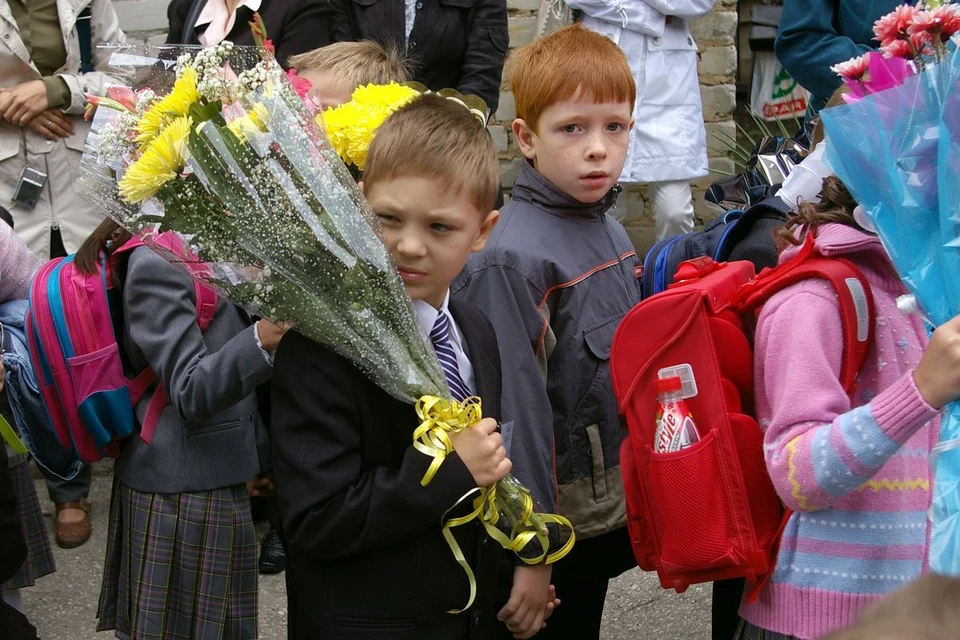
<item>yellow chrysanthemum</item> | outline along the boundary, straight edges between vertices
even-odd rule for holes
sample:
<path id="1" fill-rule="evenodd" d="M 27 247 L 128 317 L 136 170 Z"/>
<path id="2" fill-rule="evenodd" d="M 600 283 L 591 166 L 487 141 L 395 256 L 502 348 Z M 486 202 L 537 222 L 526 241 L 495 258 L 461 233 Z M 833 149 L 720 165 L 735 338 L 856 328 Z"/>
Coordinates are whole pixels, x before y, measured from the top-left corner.
<path id="1" fill-rule="evenodd" d="M 166 125 L 175 119 L 187 114 L 191 105 L 200 100 L 200 95 L 197 85 L 197 72 L 191 67 L 187 67 L 176 81 L 170 93 L 165 96 L 150 108 L 142 117 L 138 123 L 137 128 L 138 135 L 135 139 L 142 147 L 158 136 Z"/>
<path id="2" fill-rule="evenodd" d="M 344 162 L 355 165 L 360 171 L 364 170 L 368 150 L 378 128 L 389 115 L 412 100 L 420 94 L 414 89 L 394 83 L 384 85 L 367 85 L 359 88 L 353 93 L 351 101 L 335 108 L 329 109 L 317 117 L 318 123 L 324 128 L 333 147 Z"/>
<path id="3" fill-rule="evenodd" d="M 396 83 L 389 83 L 385 85 L 370 84 L 358 87 L 351 96 L 351 100 L 360 104 L 375 107 L 383 105 L 391 105 L 398 104 L 397 108 L 408 102 L 420 94 L 415 89 Z"/>
<path id="4" fill-rule="evenodd" d="M 267 131 L 267 122 L 269 118 L 269 114 L 265 106 L 260 103 L 256 103 L 252 110 L 228 123 L 227 127 L 239 139 L 245 141 L 250 136 Z"/>
<path id="5" fill-rule="evenodd" d="M 188 152 L 186 142 L 193 123 L 189 116 L 183 116 L 174 120 L 161 131 L 159 135 L 148 143 L 140 158 L 127 169 L 119 183 L 119 192 L 122 199 L 129 204 L 136 204 L 148 199 L 167 183 L 176 178 L 185 163 Z"/>

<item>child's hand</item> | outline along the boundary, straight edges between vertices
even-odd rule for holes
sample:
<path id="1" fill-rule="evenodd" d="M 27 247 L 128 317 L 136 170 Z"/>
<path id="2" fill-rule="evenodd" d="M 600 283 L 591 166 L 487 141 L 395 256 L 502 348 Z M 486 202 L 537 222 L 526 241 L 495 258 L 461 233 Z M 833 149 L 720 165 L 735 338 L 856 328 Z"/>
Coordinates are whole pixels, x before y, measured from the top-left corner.
<path id="1" fill-rule="evenodd" d="M 257 321 L 257 330 L 263 349 L 267 351 L 275 351 L 279 344 L 280 340 L 287 331 L 291 328 L 292 324 L 288 323 L 275 324 L 265 319 L 261 319 Z"/>
<path id="2" fill-rule="evenodd" d="M 515 567 L 513 584 L 509 600 L 498 614 L 498 620 L 503 621 L 516 639 L 523 640 L 532 637 L 546 626 L 546 621 L 561 602 L 555 597 L 555 589 L 550 583 L 552 569 L 551 565 L 537 565 Z"/>
<path id="3" fill-rule="evenodd" d="M 956 316 L 935 330 L 930 342 L 913 374 L 915 383 L 923 398 L 933 407 L 939 409 L 949 402 L 960 397 L 960 316 Z"/>
<path id="4" fill-rule="evenodd" d="M 273 493 L 275 489 L 272 479 L 269 476 L 261 474 L 246 482 L 246 489 L 249 496 L 254 497 L 269 495 Z"/>
<path id="5" fill-rule="evenodd" d="M 512 465 L 506 454 L 501 435 L 497 431 L 497 421 L 486 417 L 473 427 L 467 428 L 457 433 L 450 433 L 449 436 L 455 450 L 470 472 L 478 486 L 482 487 L 492 485 L 505 477 L 510 471 Z"/>

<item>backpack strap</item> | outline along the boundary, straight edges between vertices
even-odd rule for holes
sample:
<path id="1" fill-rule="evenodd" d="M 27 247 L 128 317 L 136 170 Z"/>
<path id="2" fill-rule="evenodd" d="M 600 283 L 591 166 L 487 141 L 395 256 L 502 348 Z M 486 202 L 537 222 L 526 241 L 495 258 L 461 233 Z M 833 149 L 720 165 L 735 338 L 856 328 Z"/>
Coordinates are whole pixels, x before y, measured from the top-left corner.
<path id="1" fill-rule="evenodd" d="M 92 41 L 92 11 L 90 6 L 86 6 L 78 15 L 75 25 L 78 37 L 80 56 L 80 73 L 88 73 L 94 71 Z"/>
<path id="2" fill-rule="evenodd" d="M 196 321 L 201 333 L 205 333 L 211 324 L 217 309 L 218 299 L 217 294 L 209 287 L 193 279 L 196 313 Z M 141 426 L 140 437 L 147 445 L 151 442 L 161 415 L 169 400 L 164 388 L 161 383 L 156 389 L 148 404 L 147 411 Z M 149 367 L 143 371 L 128 385 L 132 403 L 136 405 L 149 387 L 157 381 L 157 374 Z M 141 246 L 146 246 L 142 241 L 134 237 L 129 240 L 111 254 L 111 259 L 131 252 Z M 167 246 L 159 242 L 161 246 Z"/>
<path id="3" fill-rule="evenodd" d="M 816 278 L 828 281 L 837 295 L 842 320 L 843 348 L 840 381 L 846 393 L 850 396 L 854 394 L 858 373 L 863 366 L 872 343 L 874 327 L 873 314 L 873 298 L 869 284 L 861 270 L 847 259 L 822 257 L 816 250 L 813 236 L 808 234 L 800 253 L 790 261 L 773 269 L 765 269 L 755 280 L 745 284 L 740 293 L 739 308 L 742 312 L 755 312 L 776 293 L 787 287 L 807 279 Z M 774 567 L 766 575 L 748 588 L 746 594 L 749 602 L 755 602 L 764 586 L 773 574 Z M 786 507 L 777 535 L 772 557 L 777 558 L 781 537 L 794 510 Z"/>
<path id="4" fill-rule="evenodd" d="M 869 284 L 860 269 L 847 259 L 822 257 L 815 249 L 813 236 L 809 235 L 799 255 L 777 268 L 763 271 L 757 279 L 745 285 L 740 295 L 739 309 L 743 312 L 755 312 L 776 293 L 787 287 L 807 279 L 816 278 L 828 281 L 837 295 L 840 308 L 844 344 L 840 380 L 845 391 L 850 395 L 854 393 L 857 376 L 865 361 L 872 342 L 874 325 L 873 318 L 873 298 Z"/>
<path id="5" fill-rule="evenodd" d="M 217 306 L 217 295 L 212 289 L 194 280 L 195 301 L 197 317 L 196 321 L 201 333 L 205 333 L 214 318 Z M 150 444 L 163 411 L 169 402 L 169 398 L 162 384 L 159 384 L 150 400 L 141 428 L 140 437 L 146 444 Z M 147 373 L 152 375 L 151 384 L 158 376 L 149 368 L 138 376 L 137 381 Z"/>

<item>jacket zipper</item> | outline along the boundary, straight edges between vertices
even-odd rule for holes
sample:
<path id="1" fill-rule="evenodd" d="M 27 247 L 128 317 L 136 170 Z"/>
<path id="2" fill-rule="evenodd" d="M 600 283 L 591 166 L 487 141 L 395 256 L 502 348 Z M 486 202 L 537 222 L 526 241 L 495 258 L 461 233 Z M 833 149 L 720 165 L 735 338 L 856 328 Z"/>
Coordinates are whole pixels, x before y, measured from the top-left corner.
<path id="1" fill-rule="evenodd" d="M 629 286 L 624 271 L 624 260 L 619 253 L 607 226 L 605 215 L 601 215 L 598 219 L 609 242 L 611 247 L 618 258 L 618 270 L 622 287 L 625 294 L 625 298 L 629 305 L 630 309 L 640 300 L 631 298 Z"/>

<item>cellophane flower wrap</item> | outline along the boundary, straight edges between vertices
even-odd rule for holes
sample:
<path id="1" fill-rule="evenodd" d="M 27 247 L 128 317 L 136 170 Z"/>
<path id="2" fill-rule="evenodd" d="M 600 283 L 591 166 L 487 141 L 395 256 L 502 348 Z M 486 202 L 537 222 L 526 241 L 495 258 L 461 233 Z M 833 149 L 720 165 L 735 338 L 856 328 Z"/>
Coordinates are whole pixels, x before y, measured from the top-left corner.
<path id="1" fill-rule="evenodd" d="M 871 90 L 869 65 L 860 65 L 860 78 L 847 78 L 847 82 L 858 89 L 846 104 L 822 112 L 828 143 L 826 161 L 851 192 L 875 228 L 898 273 L 929 322 L 938 326 L 960 313 L 960 85 L 960 56 L 948 39 L 960 28 L 960 14 L 954 4 L 903 7 L 877 22 L 877 34 L 887 57 L 907 56 L 913 71 L 903 74 L 897 83 L 888 82 L 888 66 L 877 76 L 885 79 L 878 91 Z M 940 442 L 933 452 L 935 475 L 931 516 L 933 527 L 930 556 L 931 570 L 960 576 L 960 405 L 955 401 L 947 406 L 941 418 Z M 949 30 L 928 32 L 937 23 L 929 14 L 935 10 L 942 16 L 957 16 L 955 23 L 943 23 Z"/>
<path id="2" fill-rule="evenodd" d="M 420 333 L 411 300 L 379 236 L 377 223 L 352 175 L 318 125 L 312 101 L 302 99 L 283 70 L 266 50 L 222 44 L 212 48 L 124 46 L 112 53 L 113 72 L 130 86 L 113 88 L 96 110 L 82 161 L 78 191 L 110 217 L 164 257 L 252 314 L 294 324 L 297 331 L 346 357 L 392 396 L 415 405 L 423 423 L 414 436 L 414 447 L 435 458 L 422 484 L 427 484 L 452 447 L 447 433 L 472 426 L 482 417 L 479 398 L 461 404 L 453 402 L 436 355 Z M 531 494 L 511 476 L 492 487 L 481 488 L 461 501 L 474 500 L 471 515 L 448 520 L 443 531 L 474 586 L 475 580 L 449 529 L 479 516 L 491 535 L 530 563 L 557 560 L 573 545 L 572 527 L 560 517 L 534 512 Z M 555 530 L 571 529 L 565 545 L 550 553 L 548 523 Z M 342 146 L 365 156 L 364 151 L 346 141 Z"/>

